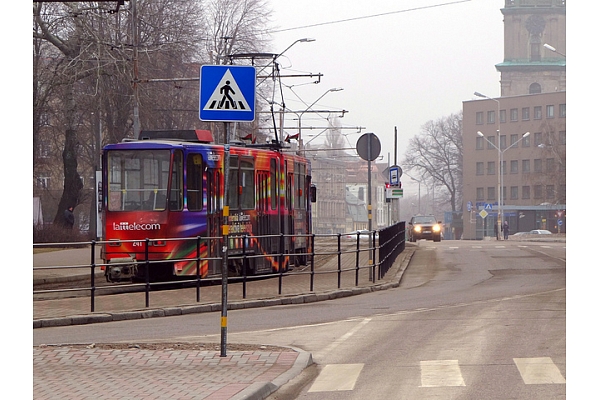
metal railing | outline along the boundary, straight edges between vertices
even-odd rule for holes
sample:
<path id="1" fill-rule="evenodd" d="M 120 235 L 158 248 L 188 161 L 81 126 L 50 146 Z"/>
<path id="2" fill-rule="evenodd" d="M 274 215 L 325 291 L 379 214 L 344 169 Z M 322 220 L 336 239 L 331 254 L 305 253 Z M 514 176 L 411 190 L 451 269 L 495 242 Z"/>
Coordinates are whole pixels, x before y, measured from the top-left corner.
<path id="1" fill-rule="evenodd" d="M 242 254 L 228 255 L 229 260 L 241 262 L 242 267 L 240 276 L 227 277 L 230 283 L 242 283 L 242 299 L 247 299 L 247 286 L 249 282 L 270 278 L 278 279 L 277 294 L 282 295 L 285 278 L 301 275 L 309 275 L 309 292 L 314 292 L 317 277 L 336 275 L 336 285 L 339 290 L 342 286 L 342 276 L 353 274 L 354 286 L 359 286 L 361 273 L 365 282 L 368 273 L 368 281 L 372 283 L 382 279 L 393 264 L 397 257 L 405 248 L 405 223 L 401 222 L 382 230 L 365 233 L 327 235 L 323 234 L 314 234 L 306 235 L 310 251 L 305 253 L 287 253 L 283 251 L 285 240 L 292 236 L 286 235 L 271 235 L 270 238 L 279 237 L 279 245 L 275 252 L 266 255 L 253 253 L 247 250 L 247 236 L 243 237 Z M 102 292 L 129 291 L 145 291 L 145 308 L 150 307 L 150 293 L 155 289 L 175 284 L 187 285 L 194 284 L 197 303 L 201 301 L 201 289 L 203 284 L 221 282 L 220 272 L 212 276 L 202 277 L 200 273 L 200 264 L 205 261 L 222 262 L 222 257 L 212 258 L 202 257 L 200 251 L 202 242 L 213 240 L 221 241 L 222 237 L 194 237 L 184 238 L 146 239 L 144 248 L 145 258 L 136 264 L 144 266 L 145 282 L 98 285 L 97 276 L 108 264 L 98 261 L 98 247 L 105 245 L 110 245 L 110 241 L 97 241 L 69 243 L 34 244 L 34 248 L 47 247 L 90 247 L 90 260 L 88 264 L 39 266 L 33 266 L 34 276 L 49 270 L 66 272 L 75 269 L 89 270 L 89 286 L 68 287 L 64 288 L 36 290 L 34 283 L 34 296 L 65 292 L 88 292 L 90 299 L 90 312 L 96 312 L 95 300 Z M 196 274 L 176 281 L 152 281 L 149 272 L 154 263 L 164 263 L 166 260 L 154 260 L 149 257 L 150 242 L 159 240 L 165 241 L 195 241 L 196 256 L 188 258 L 171 259 L 167 262 L 196 262 Z M 285 257 L 301 257 L 307 261 L 302 268 L 284 270 L 282 267 L 275 273 L 250 275 L 248 266 L 253 258 L 268 257 L 279 260 L 279 265 L 283 265 Z M 317 252 L 317 247 L 326 249 Z M 357 240 L 354 247 L 352 240 Z M 111 266 L 120 265 L 113 262 Z"/>

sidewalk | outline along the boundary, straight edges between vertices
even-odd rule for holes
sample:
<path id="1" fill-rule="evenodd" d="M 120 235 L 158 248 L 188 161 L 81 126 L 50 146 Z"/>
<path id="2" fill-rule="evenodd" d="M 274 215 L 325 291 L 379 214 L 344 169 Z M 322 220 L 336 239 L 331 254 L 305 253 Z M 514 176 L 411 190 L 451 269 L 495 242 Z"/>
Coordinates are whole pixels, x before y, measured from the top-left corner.
<path id="1" fill-rule="evenodd" d="M 112 348 L 103 345 L 73 346 L 39 346 L 33 348 L 34 396 L 35 400 L 58 399 L 225 399 L 264 399 L 312 364 L 311 354 L 295 348 L 273 348 L 261 346 L 241 346 L 232 344 L 225 357 L 220 357 L 220 351 L 213 349 L 196 349 L 191 345 L 183 346 L 166 343 L 161 346 L 136 345 L 130 348 L 123 345 Z M 221 286 L 201 286 L 201 302 L 196 302 L 196 288 L 150 292 L 150 307 L 145 308 L 145 293 L 130 293 L 95 297 L 95 312 L 90 312 L 90 298 L 86 297 L 39 301 L 33 301 L 34 328 L 93 323 L 219 311 L 221 306 Z M 241 283 L 228 284 L 228 309 L 252 308 L 284 304 L 296 304 L 327 300 L 397 287 L 415 249 L 408 244 L 384 278 L 372 284 L 365 269 L 359 275 L 359 285 L 355 287 L 355 274 L 351 271 L 343 272 L 338 290 L 338 274 L 318 274 L 315 279 L 313 292 L 309 291 L 309 275 L 291 275 L 283 278 L 282 295 L 278 295 L 278 278 L 248 282 L 246 299 L 242 298 Z M 34 266 L 89 265 L 90 250 L 75 249 L 34 255 Z M 64 270 L 35 270 L 33 279 L 52 283 L 82 275 L 90 276 L 90 269 L 71 268 Z M 335 269 L 336 258 L 320 268 Z M 352 268 L 354 261 L 349 259 L 342 268 Z"/>

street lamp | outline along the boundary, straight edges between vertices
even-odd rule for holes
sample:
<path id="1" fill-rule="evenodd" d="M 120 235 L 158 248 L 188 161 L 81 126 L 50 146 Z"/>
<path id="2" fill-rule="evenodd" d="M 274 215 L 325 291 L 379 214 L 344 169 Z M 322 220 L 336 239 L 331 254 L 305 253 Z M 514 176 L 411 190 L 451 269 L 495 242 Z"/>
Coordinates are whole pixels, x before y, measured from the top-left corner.
<path id="1" fill-rule="evenodd" d="M 502 223 L 500 210 L 501 198 L 501 171 L 501 154 L 499 154 L 499 163 L 498 170 L 499 174 L 498 179 L 498 204 L 499 210 L 497 220 L 497 235 L 496 237 L 498 240 L 501 229 L 501 223 Z M 478 92 L 474 92 L 475 96 L 488 99 L 497 102 L 497 113 L 496 117 L 497 127 L 496 133 L 497 135 L 497 143 L 500 144 L 500 101 Z M 494 148 L 499 149 L 485 137 L 484 137 Z M 477 133 L 480 134 L 480 132 Z"/>
<path id="2" fill-rule="evenodd" d="M 502 191 L 504 184 L 503 172 L 504 152 L 509 149 L 518 144 L 522 140 L 529 136 L 531 132 L 527 132 L 520 138 L 509 146 L 502 150 L 486 138 L 482 132 L 478 131 L 477 135 L 484 138 L 487 142 L 497 150 L 499 154 L 499 160 L 500 164 L 499 173 L 500 171 L 499 182 L 500 182 L 499 187 L 500 189 L 498 195 L 498 219 L 499 223 L 498 230 L 498 235 L 499 235 L 501 227 L 500 225 L 503 218 L 503 201 L 504 195 Z"/>
<path id="3" fill-rule="evenodd" d="M 325 92 L 311 104 L 303 111 L 298 115 L 298 122 L 299 126 L 298 133 L 298 140 L 299 150 L 303 150 L 302 133 L 301 134 L 302 127 L 301 121 L 303 114 L 304 114 L 309 111 L 312 107 L 327 94 L 330 92 L 341 91 L 344 89 L 342 88 L 330 88 Z"/>
<path id="4" fill-rule="evenodd" d="M 566 55 L 557 51 L 554 47 L 546 43 L 542 46 L 549 50 L 558 54 L 566 58 Z"/>

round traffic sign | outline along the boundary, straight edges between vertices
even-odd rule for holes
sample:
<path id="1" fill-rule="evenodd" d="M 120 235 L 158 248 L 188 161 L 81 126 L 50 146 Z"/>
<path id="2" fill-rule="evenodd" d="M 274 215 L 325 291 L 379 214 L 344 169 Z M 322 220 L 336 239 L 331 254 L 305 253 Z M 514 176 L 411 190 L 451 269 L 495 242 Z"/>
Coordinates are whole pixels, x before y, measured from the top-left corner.
<path id="1" fill-rule="evenodd" d="M 381 145 L 379 140 L 377 136 L 373 133 L 365 133 L 359 138 L 357 142 L 356 149 L 360 157 L 368 161 L 373 161 L 379 156 L 381 149 Z"/>

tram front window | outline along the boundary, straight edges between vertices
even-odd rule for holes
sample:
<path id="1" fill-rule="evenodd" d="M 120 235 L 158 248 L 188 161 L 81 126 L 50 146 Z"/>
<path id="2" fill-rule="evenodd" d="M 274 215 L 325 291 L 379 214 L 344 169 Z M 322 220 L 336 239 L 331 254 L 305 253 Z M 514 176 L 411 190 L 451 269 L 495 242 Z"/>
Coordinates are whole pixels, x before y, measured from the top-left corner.
<path id="1" fill-rule="evenodd" d="M 169 174 L 170 150 L 130 150 L 128 151 L 108 151 L 108 210 L 112 211 L 147 210 L 164 210 L 166 206 Z"/>

